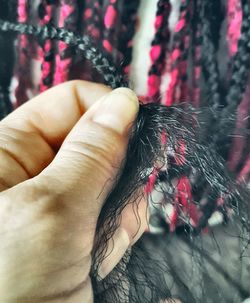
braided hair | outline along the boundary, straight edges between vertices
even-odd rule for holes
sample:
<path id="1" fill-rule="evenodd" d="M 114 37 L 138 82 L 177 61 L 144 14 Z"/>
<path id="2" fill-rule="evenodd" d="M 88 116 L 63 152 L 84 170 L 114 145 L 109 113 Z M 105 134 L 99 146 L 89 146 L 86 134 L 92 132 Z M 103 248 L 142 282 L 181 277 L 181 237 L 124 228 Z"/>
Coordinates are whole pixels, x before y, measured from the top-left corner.
<path id="1" fill-rule="evenodd" d="M 249 191 L 241 179 L 243 175 L 246 183 L 249 177 L 249 155 L 241 159 L 241 170 L 237 177 L 234 171 L 229 172 L 227 168 L 228 155 L 231 147 L 229 137 L 234 131 L 237 114 L 247 83 L 249 43 L 249 5 L 246 0 L 242 0 L 242 25 L 237 50 L 232 59 L 228 95 L 224 98 L 221 89 L 222 77 L 217 55 L 223 18 L 221 1 L 199 0 L 190 1 L 182 0 L 181 13 L 174 32 L 171 60 L 171 80 L 166 101 L 167 107 L 159 104 L 155 94 L 148 104 L 141 104 L 130 139 L 124 166 L 115 188 L 111 191 L 106 200 L 97 223 L 97 250 L 93 250 L 93 264 L 91 274 L 93 289 L 96 302 L 155 302 L 172 297 L 170 289 L 174 279 L 174 286 L 181 295 L 180 299 L 184 302 L 205 302 L 215 295 L 215 301 L 227 302 L 227 295 L 222 289 L 214 294 L 206 293 L 206 280 L 209 288 L 217 287 L 216 275 L 210 275 L 207 268 L 212 268 L 236 294 L 240 301 L 250 296 L 248 285 L 239 282 L 203 250 L 202 243 L 207 240 L 203 235 L 207 230 L 214 213 L 222 213 L 225 223 L 235 222 L 243 244 L 240 254 L 248 250 L 250 230 Z M 75 33 L 74 29 L 56 28 L 50 24 L 39 26 L 16 23 L 0 19 L 0 34 L 10 33 L 35 36 L 43 46 L 44 41 L 64 42 L 64 48 L 77 50 L 82 60 L 88 60 L 103 78 L 104 82 L 113 88 L 120 86 L 128 86 L 127 75 L 123 71 L 124 65 L 116 61 L 117 57 L 107 53 L 92 37 L 93 32 L 84 27 L 84 35 Z M 165 236 L 158 237 L 159 242 L 155 242 L 147 235 L 133 247 L 108 277 L 101 281 L 98 275 L 98 268 L 105 255 L 108 240 L 111 239 L 118 225 L 121 212 L 127 203 L 133 203 L 135 211 L 139 201 L 143 196 L 147 199 L 157 218 L 156 227 L 164 228 Z M 152 58 L 149 75 L 154 71 L 162 82 L 162 70 L 160 64 L 164 63 L 168 49 L 168 41 L 159 39 L 164 32 L 169 39 L 168 17 L 170 13 L 170 6 L 166 5 L 167 1 L 159 1 L 157 15 L 167 16 L 156 30 L 152 45 L 161 45 L 161 63 L 157 56 Z M 180 234 L 179 240 L 183 246 L 183 250 L 190 252 L 190 263 L 200 281 L 194 288 L 190 283 L 192 279 L 192 272 L 187 270 L 181 275 L 180 259 L 175 263 L 176 250 L 173 246 L 175 232 Z M 105 34 L 111 41 L 118 41 L 118 47 L 114 54 L 131 52 L 131 46 L 125 40 L 130 41 L 135 28 L 134 22 L 128 35 L 117 40 L 112 29 Z M 195 109 L 184 102 L 174 106 L 180 96 L 182 101 L 188 101 L 188 88 L 190 77 L 194 82 L 190 94 L 197 96 L 194 105 L 200 105 L 199 99 L 207 100 L 209 109 L 201 107 Z M 106 9 L 117 1 L 94 1 L 81 6 L 89 23 L 93 16 L 86 10 L 94 3 L 98 3 L 97 7 Z M 121 7 L 131 8 L 125 5 L 115 6 L 120 24 L 126 24 Z M 193 80 L 188 70 L 189 47 L 193 61 L 190 69 L 199 69 Z M 154 200 L 152 188 L 163 194 L 160 203 Z M 142 195 L 138 188 L 146 189 Z M 204 94 L 208 94 L 208 99 L 202 98 Z M 122 50 L 122 44 L 129 49 Z M 150 218 L 150 228 L 154 225 Z M 195 28 L 195 35 L 190 31 Z M 128 55 L 128 63 L 132 59 Z"/>
<path id="2" fill-rule="evenodd" d="M 55 63 L 54 85 L 62 83 L 69 79 L 70 68 L 72 63 L 72 49 L 68 45 L 61 41 L 58 44 L 58 53 L 56 54 Z M 77 0 L 61 0 L 59 11 L 59 19 L 58 23 L 59 27 L 63 27 L 70 30 L 75 31 L 77 26 Z"/>
<path id="3" fill-rule="evenodd" d="M 0 56 L 5 59 L 0 61 L 0 97 L 1 101 L 0 106 L 0 115 L 2 119 L 6 114 L 11 112 L 12 108 L 12 104 L 10 98 L 10 88 L 14 67 L 15 58 L 14 49 L 14 45 L 15 35 L 11 34 L 10 35 L 3 32 L 0 33 Z M 0 18 L 14 22 L 17 21 L 17 1 L 11 0 L 1 0 L 0 3 L 1 10 L 0 11 Z"/>
<path id="4" fill-rule="evenodd" d="M 125 74 L 129 74 L 131 61 L 132 61 L 133 39 L 136 29 L 137 17 L 137 13 L 140 2 L 139 0 L 128 0 L 123 2 L 123 8 L 121 14 L 121 33 L 120 38 L 118 42 L 118 49 L 120 54 L 122 54 L 122 59 L 121 61 L 123 70 Z"/>
<path id="5" fill-rule="evenodd" d="M 163 0 L 159 0 L 157 4 L 157 10 L 155 22 L 154 26 L 156 31 L 155 36 L 153 40 L 150 52 L 151 61 L 152 63 L 148 75 L 148 98 L 155 100 L 159 99 L 160 95 L 160 91 L 161 77 L 164 70 L 166 53 L 168 49 L 168 45 L 170 38 L 170 31 L 168 25 L 169 15 L 171 10 L 171 6 L 170 1 Z"/>
<path id="6" fill-rule="evenodd" d="M 49 40 L 41 40 L 40 43 L 41 47 L 40 54 L 42 62 L 41 67 L 42 73 L 40 85 L 40 92 L 42 92 L 51 87 L 53 83 L 54 68 L 55 60 L 55 47 L 53 41 Z M 54 20 L 55 7 L 56 1 L 50 0 L 41 0 L 41 1 L 38 7 L 38 14 L 40 19 L 40 23 L 42 26 L 47 25 L 53 25 L 54 23 L 53 18 Z"/>
<path id="7" fill-rule="evenodd" d="M 17 87 L 15 91 L 15 95 L 17 103 L 17 107 L 23 103 L 28 100 L 27 90 L 32 89 L 31 72 L 30 47 L 30 43 L 29 38 L 25 35 L 20 35 L 18 39 L 19 39 L 18 43 L 16 71 L 15 75 L 18 81 Z M 30 2 L 25 0 L 18 0 L 18 22 L 26 22 L 29 20 L 30 10 Z"/>
<path id="8" fill-rule="evenodd" d="M 170 56 L 171 63 L 170 83 L 168 88 L 166 92 L 165 105 L 169 106 L 176 102 L 176 97 L 178 86 L 180 79 L 180 72 L 184 73 L 184 78 L 186 67 L 183 67 L 183 60 L 185 63 L 186 59 L 186 51 L 184 51 L 185 45 L 185 38 L 187 33 L 188 27 L 188 21 L 190 13 L 189 8 L 191 1 L 189 0 L 182 0 L 181 3 L 180 14 L 180 18 L 177 23 L 175 28 L 174 43 L 172 52 Z M 182 60 L 182 66 L 179 65 Z"/>

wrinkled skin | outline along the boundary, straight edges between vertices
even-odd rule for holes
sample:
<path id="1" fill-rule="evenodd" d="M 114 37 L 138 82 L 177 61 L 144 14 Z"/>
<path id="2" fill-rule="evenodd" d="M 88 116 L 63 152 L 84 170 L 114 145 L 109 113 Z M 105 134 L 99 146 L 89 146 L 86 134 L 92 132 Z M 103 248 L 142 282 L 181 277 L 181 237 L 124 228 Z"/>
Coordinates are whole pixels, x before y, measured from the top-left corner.
<path id="1" fill-rule="evenodd" d="M 81 81 L 73 81 L 53 88 L 29 101 L 0 122 L 0 220 L 1 224 L 0 245 L 0 301 L 8 303 L 51 302 L 79 303 L 84 297 L 84 302 L 93 302 L 93 293 L 89 276 L 91 265 L 91 253 L 94 243 L 96 222 L 105 199 L 112 186 L 124 160 L 131 126 L 138 112 L 138 100 L 131 90 L 123 88 L 110 93 L 110 89 L 102 85 Z M 139 204 L 138 212 L 141 218 L 139 223 L 130 204 L 125 208 L 122 214 L 120 226 L 114 236 L 112 243 L 108 244 L 108 255 L 100 268 L 100 276 L 105 277 L 121 259 L 127 249 L 136 242 L 147 226 L 146 202 L 142 200 Z"/>

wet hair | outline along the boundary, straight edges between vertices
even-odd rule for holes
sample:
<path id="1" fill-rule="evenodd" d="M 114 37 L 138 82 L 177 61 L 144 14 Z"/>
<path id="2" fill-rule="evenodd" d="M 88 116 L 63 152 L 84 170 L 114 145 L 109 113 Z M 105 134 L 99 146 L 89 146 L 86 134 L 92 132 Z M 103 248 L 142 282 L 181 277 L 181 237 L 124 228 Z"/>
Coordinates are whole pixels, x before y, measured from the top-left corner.
<path id="1" fill-rule="evenodd" d="M 152 43 L 149 76 L 156 75 L 160 82 L 170 59 L 170 85 L 161 98 L 159 83 L 154 87 L 156 93 L 145 96 L 146 104 L 141 103 L 137 119 L 134 123 L 123 168 L 105 202 L 97 223 L 96 247 L 93 252 L 93 264 L 91 274 L 95 302 L 160 302 L 160 300 L 179 297 L 184 302 L 238 302 L 250 296 L 248 279 L 238 280 L 234 274 L 225 269 L 226 263 L 216 261 L 220 253 L 222 242 L 229 238 L 237 239 L 237 249 L 233 246 L 232 253 L 236 251 L 239 262 L 237 266 L 244 277 L 247 266 L 250 238 L 250 215 L 249 192 L 247 186 L 250 171 L 249 158 L 249 125 L 245 124 L 235 128 L 240 106 L 247 94 L 248 77 L 250 66 L 249 44 L 250 40 L 250 4 L 246 0 L 241 1 L 242 23 L 236 51 L 229 59 L 227 79 L 223 80 L 219 57 L 220 41 L 220 33 L 226 13 L 222 1 L 199 0 L 191 1 L 185 0 L 181 1 L 180 16 L 174 31 L 172 44 L 167 20 L 171 9 L 169 1 L 159 0 L 156 15 L 156 32 Z M 83 35 L 78 34 L 72 29 L 54 27 L 49 24 L 41 26 L 12 22 L 11 17 L 7 20 L 0 19 L 0 34 L 5 35 L 11 33 L 10 38 L 18 34 L 32 36 L 41 42 L 49 41 L 50 45 L 56 45 L 57 40 L 64 44 L 63 48 L 74 50 L 80 60 L 88 60 L 93 68 L 102 76 L 101 81 L 113 88 L 121 86 L 130 86 L 124 67 L 130 65 L 131 55 L 131 39 L 135 30 L 135 22 L 128 24 L 121 7 L 114 1 L 96 1 L 86 1 L 86 7 L 81 7 L 84 17 L 94 18 L 93 11 L 97 9 L 103 12 L 103 20 L 98 19 Z M 146 234 L 125 256 L 112 272 L 102 281 L 98 275 L 98 267 L 103 259 L 110 239 L 119 225 L 121 212 L 128 203 L 132 203 L 135 217 L 139 220 L 137 212 L 138 204 L 142 198 L 147 198 L 151 212 L 150 224 L 151 232 Z M 234 141 L 234 136 L 245 138 L 241 157 L 234 170 L 230 170 L 230 149 Z M 223 217 L 222 225 L 215 238 L 213 229 L 208 226 L 215 215 Z M 101 22 L 106 25 L 105 33 L 100 37 L 101 43 L 95 42 L 93 35 Z M 120 41 L 114 27 L 117 23 L 127 34 Z M 106 40 L 118 46 L 114 54 L 108 51 Z M 132 7 L 124 5 L 124 9 L 131 10 L 134 15 L 139 4 L 135 1 Z M 128 61 L 122 65 L 118 56 L 126 56 L 128 50 Z M 152 235 L 155 229 L 162 230 L 162 235 Z M 218 279 L 223 279 L 223 288 L 218 288 Z M 187 99 L 195 93 L 194 103 Z M 236 41 L 229 38 L 229 48 Z M 74 24 L 79 25 L 79 20 L 74 19 Z M 172 54 L 166 57 L 163 52 Z M 228 298 L 233 292 L 234 298 Z"/>

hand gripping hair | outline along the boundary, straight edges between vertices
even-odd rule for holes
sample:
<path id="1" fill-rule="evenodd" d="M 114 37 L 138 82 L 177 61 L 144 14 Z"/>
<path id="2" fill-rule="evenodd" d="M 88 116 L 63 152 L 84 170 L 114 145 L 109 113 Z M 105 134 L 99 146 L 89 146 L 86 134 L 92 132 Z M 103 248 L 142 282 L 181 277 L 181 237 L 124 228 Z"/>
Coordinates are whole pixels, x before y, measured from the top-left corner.
<path id="1" fill-rule="evenodd" d="M 234 144 L 234 136 L 246 139 L 249 135 L 247 127 L 237 124 L 240 105 L 248 84 L 248 78 L 250 63 L 250 4 L 246 1 L 241 1 L 241 28 L 236 47 L 229 28 L 230 49 L 238 48 L 229 60 L 230 78 L 227 84 L 227 92 L 221 83 L 216 55 L 219 46 L 217 37 L 223 15 L 214 1 L 182 1 L 180 19 L 176 26 L 172 52 L 169 56 L 174 57 L 170 71 L 170 87 L 166 94 L 164 105 L 159 103 L 160 85 L 152 80 L 161 78 L 164 68 L 153 54 L 160 44 L 161 56 L 168 51 L 169 28 L 158 20 L 169 15 L 170 5 L 169 1 L 159 1 L 157 9 L 156 37 L 152 43 L 151 56 L 152 62 L 149 75 L 147 103 L 141 102 L 139 112 L 133 127 L 124 164 L 113 188 L 107 198 L 98 219 L 96 241 L 97 249 L 93 251 L 92 281 L 94 290 L 95 302 L 160 302 L 164 299 L 172 300 L 172 296 L 180 298 L 182 302 L 238 302 L 250 296 L 249 281 L 242 281 L 226 270 L 224 260 L 219 263 L 210 255 L 210 251 L 221 253 L 219 244 L 227 237 L 237 238 L 239 246 L 237 257 L 244 276 L 249 264 L 248 258 L 243 258 L 249 254 L 250 232 L 250 212 L 249 193 L 247 186 L 250 168 L 245 148 L 238 170 L 229 170 L 230 146 Z M 79 57 L 87 59 L 103 78 L 104 82 L 113 88 L 129 85 L 126 71 L 127 61 L 123 65 L 115 64 L 112 60 L 110 54 L 92 44 L 93 39 L 88 35 L 79 35 L 64 28 L 58 28 L 51 25 L 36 26 L 0 19 L 0 33 L 12 32 L 12 41 L 15 34 L 35 37 L 39 41 L 59 41 L 64 49 L 69 49 Z M 151 211 L 150 226 L 153 231 L 157 228 L 164 231 L 164 235 L 146 234 L 125 256 L 112 272 L 102 281 L 97 273 L 98 268 L 107 250 L 107 243 L 119 225 L 121 212 L 128 203 L 133 204 L 136 213 L 138 202 L 146 197 Z M 196 30 L 192 37 L 191 54 L 194 63 L 193 90 L 194 103 L 178 102 L 178 97 L 186 101 L 188 95 L 187 84 L 187 55 L 190 42 L 190 23 Z M 209 226 L 215 214 L 222 216 L 223 225 L 215 237 Z M 104 40 L 114 39 L 114 32 L 110 29 L 105 32 Z M 200 84 L 201 80 L 205 83 L 206 95 L 201 96 Z M 234 293 L 236 299 L 228 300 L 226 292 Z M 224 291 L 218 286 L 219 280 L 223 280 Z M 202 96 L 207 101 L 198 108 Z M 204 79 L 199 78 L 202 69 Z"/>

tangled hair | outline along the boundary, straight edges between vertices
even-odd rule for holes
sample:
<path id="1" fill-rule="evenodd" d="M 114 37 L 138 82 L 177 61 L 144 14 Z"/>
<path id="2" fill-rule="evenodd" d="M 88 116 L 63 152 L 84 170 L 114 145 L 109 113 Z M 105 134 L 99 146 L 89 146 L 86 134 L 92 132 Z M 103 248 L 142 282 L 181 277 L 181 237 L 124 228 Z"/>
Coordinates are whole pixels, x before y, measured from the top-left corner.
<path id="1" fill-rule="evenodd" d="M 241 171 L 228 169 L 229 156 L 240 104 L 247 92 L 250 64 L 250 4 L 245 0 L 241 1 L 242 16 L 241 33 L 238 40 L 237 50 L 229 62 L 229 80 L 223 81 L 219 63 L 220 35 L 225 14 L 221 1 L 201 0 L 182 0 L 179 19 L 175 27 L 171 44 L 168 19 L 171 7 L 169 1 L 159 0 L 157 6 L 155 36 L 152 43 L 150 67 L 148 77 L 156 76 L 158 82 L 151 82 L 153 89 L 145 98 L 147 105 L 141 102 L 139 112 L 133 126 L 123 167 L 105 202 L 97 223 L 97 230 L 91 274 L 95 302 L 110 302 L 155 303 L 165 299 L 178 298 L 184 303 L 203 302 L 239 302 L 250 296 L 249 277 L 249 272 L 250 210 L 248 185 L 250 168 L 249 143 L 244 146 L 245 157 L 241 158 Z M 123 69 L 131 62 L 131 41 L 135 28 L 135 18 L 138 1 L 125 3 L 123 12 L 119 2 L 113 1 L 87 1 L 77 18 L 73 13 L 73 25 L 70 30 L 49 25 L 37 26 L 25 23 L 16 23 L 11 17 L 6 20 L 0 19 L 0 35 L 11 33 L 12 44 L 16 34 L 32 36 L 40 41 L 63 45 L 64 50 L 74 50 L 81 60 L 88 60 L 93 68 L 102 76 L 102 81 L 111 87 L 128 86 L 128 71 Z M 107 242 L 111 239 L 120 222 L 122 210 L 131 202 L 139 224 L 138 205 L 146 197 L 152 215 L 149 220 L 150 230 L 133 247 L 109 275 L 102 281 L 98 275 L 98 269 L 107 251 Z M 85 15 L 84 24 L 88 25 L 96 9 L 103 10 L 103 20 L 98 17 L 93 26 L 83 29 L 84 35 L 75 33 L 74 26 L 79 28 L 80 20 Z M 159 88 L 164 67 L 170 60 L 170 85 L 162 98 Z M 93 36 L 96 27 L 103 22 L 106 27 L 97 48 Z M 249 137 L 249 129 L 247 123 L 243 129 L 237 129 L 237 135 Z M 114 27 L 117 20 L 125 34 L 122 38 L 118 37 Z M 220 226 L 210 228 L 215 215 L 223 220 Z M 116 52 L 108 52 L 106 41 L 116 43 Z M 80 2 L 64 1 L 74 11 Z M 124 16 L 125 10 L 132 13 L 130 24 Z M 187 95 L 195 96 L 194 102 L 188 102 Z M 236 268 L 229 270 L 232 258 Z M 7 85 L 0 77 L 0 88 Z M 125 60 L 119 64 L 119 52 Z M 222 83 L 228 89 L 226 94 L 222 89 Z M 167 50 L 172 54 L 168 58 L 164 55 Z M 155 235 L 156 229 L 164 234 Z M 1 98 L 1 106 L 7 102 Z M 68 75 L 64 75 L 63 80 L 67 80 Z"/>

